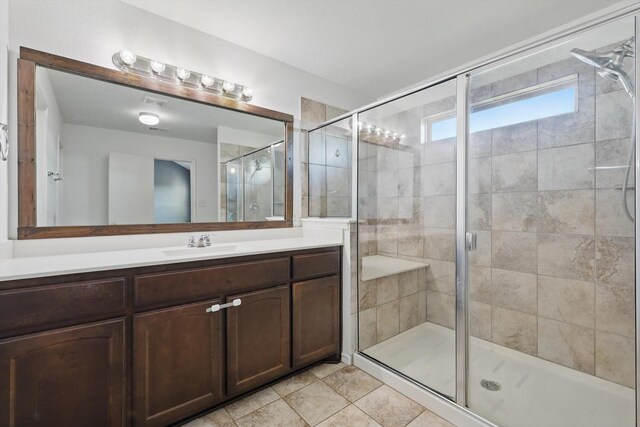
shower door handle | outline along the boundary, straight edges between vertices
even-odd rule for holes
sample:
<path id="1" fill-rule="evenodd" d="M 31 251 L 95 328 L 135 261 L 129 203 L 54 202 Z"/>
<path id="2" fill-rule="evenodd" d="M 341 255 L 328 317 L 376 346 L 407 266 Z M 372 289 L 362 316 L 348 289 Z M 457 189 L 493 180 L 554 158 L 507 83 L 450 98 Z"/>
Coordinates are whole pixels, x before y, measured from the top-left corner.
<path id="1" fill-rule="evenodd" d="M 468 232 L 466 234 L 466 249 L 469 251 L 477 249 L 477 237 L 476 233 Z"/>

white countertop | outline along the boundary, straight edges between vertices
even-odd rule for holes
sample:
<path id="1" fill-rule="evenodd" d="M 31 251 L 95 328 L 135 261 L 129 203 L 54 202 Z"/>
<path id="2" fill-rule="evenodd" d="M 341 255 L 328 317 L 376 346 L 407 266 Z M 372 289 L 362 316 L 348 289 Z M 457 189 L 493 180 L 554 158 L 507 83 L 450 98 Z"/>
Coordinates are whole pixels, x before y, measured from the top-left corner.
<path id="1" fill-rule="evenodd" d="M 280 229 L 280 239 L 273 232 L 233 234 L 225 232 L 215 233 L 214 241 L 212 249 L 220 248 L 220 252 L 214 252 L 209 248 L 196 248 L 186 249 L 186 244 L 166 246 L 146 247 L 134 247 L 140 242 L 131 240 L 132 249 L 115 248 L 113 243 L 103 245 L 110 250 L 96 250 L 96 240 L 89 241 L 85 244 L 90 251 L 82 249 L 82 245 L 76 240 L 69 243 L 70 248 L 59 247 L 58 254 L 50 252 L 55 248 L 55 241 L 22 243 L 14 242 L 13 256 L 8 258 L 0 258 L 0 281 L 4 281 L 58 275 L 178 263 L 279 252 L 336 246 L 343 245 L 342 233 L 338 230 L 330 232 L 308 228 Z M 165 237 L 164 241 L 175 243 L 175 239 L 169 240 Z M 175 251 L 184 253 L 176 255 Z"/>
<path id="2" fill-rule="evenodd" d="M 365 281 L 415 270 L 429 266 L 428 264 L 414 261 L 379 255 L 362 257 L 362 269 L 361 280 Z"/>

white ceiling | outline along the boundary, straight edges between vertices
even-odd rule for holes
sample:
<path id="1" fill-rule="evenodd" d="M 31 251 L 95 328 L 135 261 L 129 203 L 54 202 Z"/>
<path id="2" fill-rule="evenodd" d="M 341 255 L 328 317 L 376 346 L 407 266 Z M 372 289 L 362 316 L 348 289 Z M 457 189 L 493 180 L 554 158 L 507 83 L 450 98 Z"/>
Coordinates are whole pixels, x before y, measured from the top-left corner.
<path id="1" fill-rule="evenodd" d="M 439 74 L 549 30 L 613 4 L 619 0 L 240 0 L 121 0 L 127 3 L 247 48 L 374 97 L 379 97 Z"/>
<path id="2" fill-rule="evenodd" d="M 64 123 L 96 127 L 211 143 L 216 141 L 218 127 L 232 128 L 272 136 L 271 141 L 282 140 L 284 133 L 284 125 L 280 122 L 223 109 L 101 81 L 55 70 L 37 67 L 36 81 L 40 85 L 49 80 Z M 155 126 L 163 131 L 152 130 L 138 121 L 139 112 L 151 112 L 159 115 L 161 122 Z M 160 107 L 156 104 L 144 103 L 146 97 L 166 101 L 165 105 Z"/>

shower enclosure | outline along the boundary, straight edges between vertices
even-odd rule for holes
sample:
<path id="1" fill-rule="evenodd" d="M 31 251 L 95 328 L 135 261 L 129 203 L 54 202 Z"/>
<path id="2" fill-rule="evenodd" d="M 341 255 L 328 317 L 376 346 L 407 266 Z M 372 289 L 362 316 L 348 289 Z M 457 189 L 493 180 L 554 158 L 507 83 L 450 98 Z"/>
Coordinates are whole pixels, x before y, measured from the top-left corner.
<path id="1" fill-rule="evenodd" d="M 228 221 L 258 221 L 268 219 L 279 219 L 284 216 L 284 196 L 285 168 L 284 145 L 281 141 L 266 147 L 246 153 L 241 156 L 221 163 L 221 220 Z"/>
<path id="2" fill-rule="evenodd" d="M 447 399 L 496 425 L 531 427 L 628 427 L 636 425 L 636 304 L 635 149 L 637 142 L 635 127 L 635 16 L 629 13 L 515 54 L 361 110 L 341 122 L 349 128 L 357 151 L 358 272 L 356 309 L 359 358 L 381 365 L 425 389 L 425 393 Z M 313 142 L 330 129 L 326 125 L 309 133 L 310 153 Z"/>

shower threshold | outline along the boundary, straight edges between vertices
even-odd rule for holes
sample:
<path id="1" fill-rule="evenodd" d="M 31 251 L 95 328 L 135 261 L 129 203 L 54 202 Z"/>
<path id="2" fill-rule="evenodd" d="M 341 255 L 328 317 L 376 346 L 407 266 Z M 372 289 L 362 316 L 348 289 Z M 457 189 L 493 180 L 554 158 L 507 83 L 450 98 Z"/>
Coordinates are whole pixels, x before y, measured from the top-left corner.
<path id="1" fill-rule="evenodd" d="M 633 389 L 474 337 L 470 337 L 470 354 L 468 402 L 472 411 L 494 422 L 507 427 L 629 427 L 635 425 L 635 393 Z M 453 330 L 432 323 L 426 322 L 369 348 L 362 352 L 413 379 L 447 396 L 455 396 L 455 336 Z"/>

